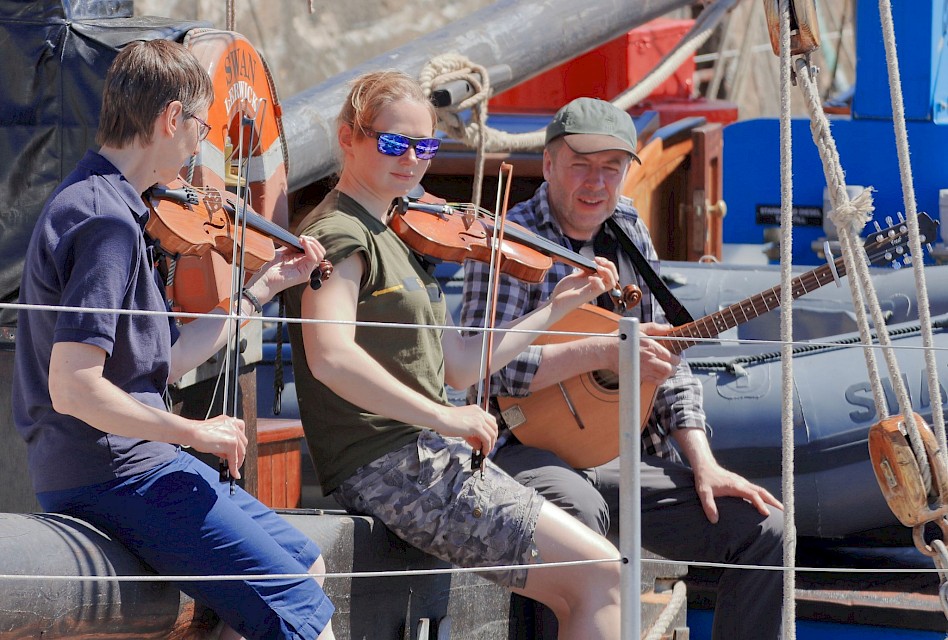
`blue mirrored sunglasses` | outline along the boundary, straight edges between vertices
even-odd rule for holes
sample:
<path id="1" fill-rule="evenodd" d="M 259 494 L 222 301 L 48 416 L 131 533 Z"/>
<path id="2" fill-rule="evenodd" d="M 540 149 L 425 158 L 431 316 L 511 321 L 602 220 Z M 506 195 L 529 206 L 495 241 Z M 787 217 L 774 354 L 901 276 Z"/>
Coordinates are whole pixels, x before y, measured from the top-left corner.
<path id="1" fill-rule="evenodd" d="M 377 148 L 380 153 L 389 156 L 398 157 L 404 155 L 409 148 L 414 148 L 416 157 L 421 160 L 429 160 L 434 158 L 440 146 L 440 140 L 436 138 L 417 138 L 395 133 L 367 130 L 368 135 L 377 139 Z"/>

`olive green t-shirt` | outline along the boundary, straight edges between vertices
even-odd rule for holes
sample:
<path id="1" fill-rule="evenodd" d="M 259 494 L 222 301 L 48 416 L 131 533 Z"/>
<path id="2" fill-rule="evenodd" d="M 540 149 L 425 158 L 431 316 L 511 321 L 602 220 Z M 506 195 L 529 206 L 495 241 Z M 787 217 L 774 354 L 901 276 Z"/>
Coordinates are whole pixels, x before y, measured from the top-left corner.
<path id="1" fill-rule="evenodd" d="M 356 253 L 361 253 L 366 266 L 359 292 L 356 321 L 387 323 L 380 327 L 357 325 L 354 341 L 402 383 L 437 402 L 448 404 L 444 383 L 444 359 L 441 343 L 442 329 L 393 326 L 388 323 L 444 326 L 446 307 L 440 286 L 389 227 L 343 193 L 333 190 L 299 226 L 297 233 L 314 237 L 326 248 L 328 260 L 336 264 Z M 360 467 L 416 439 L 421 427 L 407 424 L 365 410 L 341 398 L 311 375 L 306 362 L 299 323 L 290 325 L 296 388 L 304 431 L 324 494 L 328 495 Z M 300 317 L 300 301 L 303 287 L 287 292 L 287 310 L 290 317 Z"/>

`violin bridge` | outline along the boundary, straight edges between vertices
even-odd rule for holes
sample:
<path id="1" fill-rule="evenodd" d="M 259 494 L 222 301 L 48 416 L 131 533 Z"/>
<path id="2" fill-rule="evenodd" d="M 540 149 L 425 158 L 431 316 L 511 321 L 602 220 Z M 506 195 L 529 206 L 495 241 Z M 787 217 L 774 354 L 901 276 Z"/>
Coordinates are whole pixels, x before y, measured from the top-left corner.
<path id="1" fill-rule="evenodd" d="M 215 189 L 209 189 L 204 192 L 203 201 L 205 206 L 209 212 L 214 213 L 223 207 L 223 202 L 221 193 Z"/>
<path id="2" fill-rule="evenodd" d="M 462 220 L 464 224 L 466 230 L 470 230 L 474 223 L 476 217 L 474 212 L 469 208 L 465 208 L 461 214 Z"/>

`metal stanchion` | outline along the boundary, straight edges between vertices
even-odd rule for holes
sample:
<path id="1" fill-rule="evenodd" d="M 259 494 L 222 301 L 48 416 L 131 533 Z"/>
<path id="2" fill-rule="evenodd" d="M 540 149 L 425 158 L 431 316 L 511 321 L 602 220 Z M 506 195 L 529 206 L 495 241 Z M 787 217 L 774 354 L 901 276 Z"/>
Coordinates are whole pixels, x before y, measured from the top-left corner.
<path id="1" fill-rule="evenodd" d="M 621 318 L 619 324 L 620 344 L 619 348 L 620 412 L 620 550 L 623 560 L 621 571 L 621 639 L 626 640 L 639 640 L 641 633 L 641 497 L 639 466 L 641 445 L 639 420 L 641 400 L 640 396 L 639 321 L 635 318 Z"/>

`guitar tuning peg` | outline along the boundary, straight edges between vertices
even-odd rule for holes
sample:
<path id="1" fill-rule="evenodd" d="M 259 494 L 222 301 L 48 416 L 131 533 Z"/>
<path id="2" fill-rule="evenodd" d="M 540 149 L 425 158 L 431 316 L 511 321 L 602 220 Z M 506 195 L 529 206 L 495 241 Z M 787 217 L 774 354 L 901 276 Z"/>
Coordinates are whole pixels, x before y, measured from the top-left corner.
<path id="1" fill-rule="evenodd" d="M 902 211 L 897 214 L 898 219 L 900 223 L 905 221 L 905 217 Z"/>
<path id="2" fill-rule="evenodd" d="M 892 226 L 893 224 L 893 220 L 891 216 L 886 216 L 885 220 L 887 226 Z"/>
<path id="3" fill-rule="evenodd" d="M 873 222 L 875 229 L 876 232 L 881 232 L 882 229 L 881 226 L 878 221 L 873 220 Z"/>
<path id="4" fill-rule="evenodd" d="M 925 244 L 926 250 L 930 253 L 932 253 L 933 252 L 933 248 L 930 242 Z"/>

